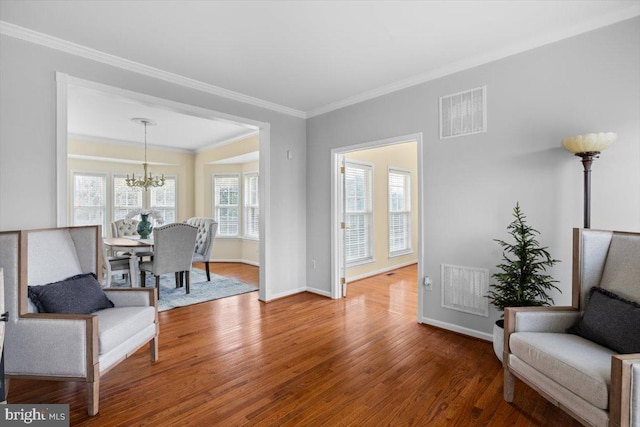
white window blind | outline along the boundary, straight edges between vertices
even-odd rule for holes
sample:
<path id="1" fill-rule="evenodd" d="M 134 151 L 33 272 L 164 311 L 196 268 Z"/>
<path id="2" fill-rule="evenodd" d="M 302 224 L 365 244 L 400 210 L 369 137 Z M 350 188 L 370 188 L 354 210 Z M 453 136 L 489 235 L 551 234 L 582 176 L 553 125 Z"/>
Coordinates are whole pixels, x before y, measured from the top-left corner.
<path id="1" fill-rule="evenodd" d="M 107 208 L 107 198 L 106 194 L 107 184 L 107 178 L 105 174 L 89 173 L 73 173 L 73 196 L 72 219 L 73 225 L 102 225 L 104 230 L 106 226 Z"/>
<path id="2" fill-rule="evenodd" d="M 140 188 L 134 188 L 127 186 L 124 175 L 113 175 L 113 220 L 124 219 L 129 212 L 135 209 L 139 209 L 143 208 L 143 190 Z"/>
<path id="3" fill-rule="evenodd" d="M 348 161 L 345 166 L 345 223 L 346 227 L 345 240 L 345 246 L 346 260 L 348 264 L 362 263 L 373 259 L 372 238 L 372 166 Z"/>
<path id="4" fill-rule="evenodd" d="M 149 207 L 160 212 L 164 219 L 164 224 L 172 223 L 176 222 L 176 213 L 177 209 L 176 202 L 176 176 L 165 176 L 165 184 L 161 187 L 150 187 L 148 191 L 150 195 Z"/>
<path id="5" fill-rule="evenodd" d="M 410 172 L 396 169 L 389 169 L 388 176 L 389 218 L 389 256 L 397 256 L 411 252 L 411 194 L 410 183 L 411 179 Z"/>
<path id="6" fill-rule="evenodd" d="M 258 173 L 248 173 L 244 175 L 244 233 L 245 237 L 259 239 L 259 212 Z"/>
<path id="7" fill-rule="evenodd" d="M 235 237 L 239 235 L 239 175 L 214 175 L 214 209 L 216 221 L 218 222 L 218 230 L 217 234 L 220 236 Z"/>

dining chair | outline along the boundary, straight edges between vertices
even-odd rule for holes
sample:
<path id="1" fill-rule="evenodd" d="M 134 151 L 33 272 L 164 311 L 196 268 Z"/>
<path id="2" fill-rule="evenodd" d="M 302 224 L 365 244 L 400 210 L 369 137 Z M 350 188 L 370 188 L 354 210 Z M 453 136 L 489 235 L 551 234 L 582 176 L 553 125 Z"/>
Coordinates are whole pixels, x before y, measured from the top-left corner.
<path id="1" fill-rule="evenodd" d="M 205 263 L 207 281 L 210 281 L 210 268 L 209 264 L 214 240 L 216 235 L 218 223 L 216 222 L 214 218 L 193 217 L 184 222 L 188 224 L 197 227 L 198 231 L 194 253 L 192 259 L 192 263 L 199 262 Z"/>
<path id="2" fill-rule="evenodd" d="M 160 298 L 160 275 L 172 273 L 176 274 L 176 287 L 180 286 L 182 273 L 185 275 L 186 293 L 190 292 L 189 288 L 190 280 L 189 276 L 198 230 L 196 227 L 183 223 L 173 223 L 154 229 L 154 255 L 153 260 L 141 262 L 139 266 L 140 272 L 141 286 L 145 287 L 146 272 L 152 273 L 155 277 L 155 282 L 158 293 L 158 298 Z"/>
<path id="3" fill-rule="evenodd" d="M 109 256 L 109 247 L 103 245 L 103 272 L 105 276 L 104 287 L 111 287 L 112 281 L 112 276 L 121 274 L 129 277 L 130 283 L 134 272 L 131 272 L 130 259 L 131 261 L 130 255 L 118 256 Z"/>

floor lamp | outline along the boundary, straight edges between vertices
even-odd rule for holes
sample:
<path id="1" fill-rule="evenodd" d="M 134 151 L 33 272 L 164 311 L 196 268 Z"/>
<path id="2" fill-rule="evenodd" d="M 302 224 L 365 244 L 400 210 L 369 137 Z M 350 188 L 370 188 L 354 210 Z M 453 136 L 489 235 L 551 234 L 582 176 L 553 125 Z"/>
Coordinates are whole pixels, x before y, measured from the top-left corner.
<path id="1" fill-rule="evenodd" d="M 594 159 L 599 157 L 600 152 L 608 148 L 610 144 L 614 142 L 617 136 L 616 133 L 608 132 L 606 133 L 593 133 L 574 136 L 563 139 L 562 144 L 567 150 L 582 158 L 582 162 L 584 169 L 584 228 L 590 228 L 590 201 L 591 185 L 590 181 L 591 165 Z"/>

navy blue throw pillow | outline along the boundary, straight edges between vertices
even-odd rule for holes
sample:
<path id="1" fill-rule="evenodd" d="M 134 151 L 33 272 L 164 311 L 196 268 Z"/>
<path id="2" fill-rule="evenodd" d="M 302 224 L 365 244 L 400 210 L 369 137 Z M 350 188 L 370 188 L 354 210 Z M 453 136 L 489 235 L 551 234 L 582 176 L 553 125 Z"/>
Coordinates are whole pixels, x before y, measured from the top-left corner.
<path id="1" fill-rule="evenodd" d="M 97 280 L 95 274 L 90 273 L 73 276 L 62 281 L 40 286 L 28 286 L 28 295 L 30 299 L 37 308 L 39 313 L 89 314 L 104 309 L 114 307 L 114 305 L 107 297 Z"/>
<path id="2" fill-rule="evenodd" d="M 575 334 L 622 354 L 640 353 L 640 304 L 632 301 L 628 301 L 609 291 L 598 287 L 593 287 L 590 291 L 590 296 L 588 304 L 582 318 L 578 324 L 567 331 L 570 333 Z"/>

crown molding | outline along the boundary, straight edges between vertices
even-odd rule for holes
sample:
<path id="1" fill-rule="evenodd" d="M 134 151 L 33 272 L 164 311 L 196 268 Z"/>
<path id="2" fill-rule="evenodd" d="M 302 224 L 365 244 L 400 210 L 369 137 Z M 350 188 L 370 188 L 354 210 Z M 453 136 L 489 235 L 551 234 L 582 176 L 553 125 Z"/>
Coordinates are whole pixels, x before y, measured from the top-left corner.
<path id="1" fill-rule="evenodd" d="M 0 33 L 5 35 L 41 45 L 151 77 L 200 91 L 300 118 L 307 119 L 398 91 L 439 78 L 565 39 L 625 20 L 640 16 L 640 4 L 635 4 L 630 7 L 601 16 L 596 19 L 575 25 L 553 33 L 541 35 L 511 46 L 450 64 L 440 68 L 367 91 L 325 105 L 306 112 L 270 102 L 219 87 L 132 61 L 13 24 L 0 20 Z"/>
<path id="2" fill-rule="evenodd" d="M 306 117 L 310 118 L 398 91 L 420 84 L 491 62 L 565 39 L 625 20 L 640 16 L 640 3 L 619 11 L 601 16 L 588 22 L 578 24 L 553 33 L 543 34 L 511 46 L 450 64 L 430 72 L 421 74 L 370 90 L 320 107 L 307 112 Z"/>
<path id="3" fill-rule="evenodd" d="M 252 136 L 260 134 L 258 130 L 253 130 L 246 133 L 227 139 L 212 143 L 194 150 L 195 153 L 200 153 L 208 150 L 237 142 L 242 141 Z"/>
<path id="4" fill-rule="evenodd" d="M 93 49 L 88 47 L 9 23 L 5 21 L 0 21 L 0 33 L 9 36 L 88 59 L 161 80 L 218 96 L 300 118 L 306 118 L 305 112 L 226 89 L 143 64 Z"/>

